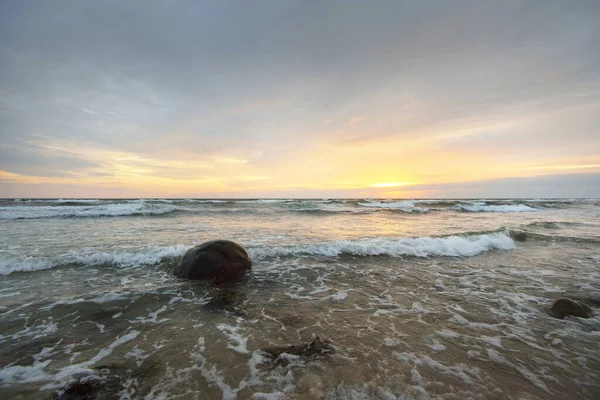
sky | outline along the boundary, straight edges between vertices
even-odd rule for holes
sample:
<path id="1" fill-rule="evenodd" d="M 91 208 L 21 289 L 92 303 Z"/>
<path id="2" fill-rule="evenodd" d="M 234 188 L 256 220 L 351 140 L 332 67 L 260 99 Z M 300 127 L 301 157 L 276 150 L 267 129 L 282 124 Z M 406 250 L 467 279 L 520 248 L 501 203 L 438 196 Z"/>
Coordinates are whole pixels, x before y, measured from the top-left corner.
<path id="1" fill-rule="evenodd" d="M 600 197 L 600 2 L 596 0 L 492 0 L 259 1 L 132 1 L 29 0 L 0 2 L 0 197 L 379 197 L 386 198 L 461 197 Z"/>

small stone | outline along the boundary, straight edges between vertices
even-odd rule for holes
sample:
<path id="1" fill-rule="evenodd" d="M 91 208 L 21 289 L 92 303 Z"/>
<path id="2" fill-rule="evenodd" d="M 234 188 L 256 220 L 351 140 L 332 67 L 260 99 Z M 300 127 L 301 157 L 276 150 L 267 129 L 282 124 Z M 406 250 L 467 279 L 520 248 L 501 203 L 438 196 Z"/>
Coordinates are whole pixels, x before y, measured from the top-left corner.
<path id="1" fill-rule="evenodd" d="M 553 317 L 561 319 L 565 318 L 567 316 L 574 316 L 582 318 L 591 318 L 593 314 L 592 309 L 585 304 L 578 301 L 565 298 L 562 298 L 555 301 L 548 313 Z"/>

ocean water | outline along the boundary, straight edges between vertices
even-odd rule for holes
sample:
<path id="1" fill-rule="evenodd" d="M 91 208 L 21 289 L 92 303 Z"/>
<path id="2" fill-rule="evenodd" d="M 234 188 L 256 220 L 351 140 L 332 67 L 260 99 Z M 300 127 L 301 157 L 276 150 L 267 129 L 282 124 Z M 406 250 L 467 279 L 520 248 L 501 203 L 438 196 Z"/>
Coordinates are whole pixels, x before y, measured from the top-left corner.
<path id="1" fill-rule="evenodd" d="M 220 200 L 168 199 L 140 200 L 0 199 L 0 397 L 4 399 L 41 399 L 61 395 L 74 381 L 91 381 L 109 370 L 117 382 L 117 397 L 128 399 L 497 399 L 600 398 L 600 199 L 427 200 Z M 237 287 L 221 288 L 175 278 L 170 271 L 188 247 L 218 238 L 235 240 L 245 246 L 253 258 L 253 271 Z M 329 341 L 337 350 L 332 354 L 308 359 L 284 354 L 274 361 L 262 348 L 306 344 L 316 336 Z M 555 319 L 547 315 L 547 308 L 559 297 L 582 299 L 592 306 L 596 317 Z"/>

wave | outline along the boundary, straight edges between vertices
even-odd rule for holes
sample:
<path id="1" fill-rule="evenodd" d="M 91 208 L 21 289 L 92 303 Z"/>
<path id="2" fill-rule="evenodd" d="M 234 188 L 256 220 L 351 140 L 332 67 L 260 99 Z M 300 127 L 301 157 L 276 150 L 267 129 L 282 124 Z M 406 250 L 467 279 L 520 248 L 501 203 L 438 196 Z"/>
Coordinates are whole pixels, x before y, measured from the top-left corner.
<path id="1" fill-rule="evenodd" d="M 0 258 L 0 275 L 8 275 L 14 272 L 27 272 L 51 269 L 58 265 L 51 260 L 46 258 L 39 258 L 28 256 L 22 257 L 6 257 Z"/>
<path id="2" fill-rule="evenodd" d="M 312 208 L 304 208 L 290 209 L 286 211 L 297 213 L 300 213 L 310 215 L 333 215 L 342 213 L 351 214 L 365 214 L 370 213 L 378 210 L 364 210 L 348 208 L 344 209 L 323 208 L 316 207 Z"/>
<path id="3" fill-rule="evenodd" d="M 155 265 L 174 258 L 182 256 L 189 247 L 181 244 L 170 246 L 155 246 L 135 251 L 89 253 L 77 254 L 73 253 L 64 255 L 53 259 L 47 258 L 39 258 L 27 256 L 20 257 L 0 258 L 0 275 L 7 275 L 16 272 L 29 272 L 50 269 L 65 266 L 110 266 L 122 268 L 134 267 L 144 265 Z"/>
<path id="4" fill-rule="evenodd" d="M 589 225 L 594 226 L 593 224 L 587 224 L 582 222 L 568 221 L 537 221 L 531 223 L 525 224 L 521 226 L 521 229 L 533 229 L 554 230 L 566 228 L 578 227 L 589 226 Z"/>
<path id="5" fill-rule="evenodd" d="M 537 209 L 523 204 L 517 204 L 495 205 L 488 205 L 484 203 L 480 203 L 478 204 L 459 204 L 452 207 L 452 209 L 459 211 L 472 212 L 499 212 L 503 213 L 516 212 L 533 212 L 538 211 Z"/>
<path id="6" fill-rule="evenodd" d="M 125 203 L 114 203 L 95 205 L 90 205 L 76 206 L 70 205 L 48 206 L 16 206 L 0 207 L 0 219 L 10 220 L 15 219 L 30 219 L 53 218 L 80 217 L 108 217 L 123 216 L 146 215 L 160 215 L 170 213 L 179 209 L 171 205 L 165 205 L 149 204 L 143 200 L 139 200 Z"/>
<path id="7" fill-rule="evenodd" d="M 31 199 L 27 201 L 30 202 L 51 203 L 60 203 L 79 204 L 83 204 L 98 203 L 106 200 L 96 199 L 47 199 L 39 200 Z"/>
<path id="8" fill-rule="evenodd" d="M 520 241 L 525 240 L 529 241 L 550 242 L 567 242 L 583 244 L 592 244 L 596 245 L 600 243 L 600 239 L 596 235 L 574 234 L 570 235 L 566 234 L 556 235 L 548 233 L 537 232 L 524 229 L 525 230 L 514 229 L 510 231 L 513 238 Z"/>
<path id="9" fill-rule="evenodd" d="M 369 202 L 359 202 L 358 205 L 362 207 L 367 207 L 381 209 L 385 209 L 398 210 L 410 213 L 415 212 L 425 213 L 430 210 L 427 208 L 419 207 L 415 206 L 415 201 L 411 200 L 404 200 L 406 201 L 392 202 L 371 201 Z"/>
<path id="10" fill-rule="evenodd" d="M 260 246 L 247 248 L 255 263 L 274 257 L 312 255 L 335 257 L 347 254 L 359 256 L 389 256 L 393 257 L 408 256 L 420 257 L 441 256 L 459 257 L 464 256 L 473 256 L 489 250 L 509 250 L 517 247 L 507 231 L 483 234 L 450 236 L 446 237 L 422 237 L 394 239 L 390 238 L 363 239 L 354 241 L 342 240 L 301 245 L 279 246 Z M 133 251 L 88 253 L 77 254 L 72 252 L 52 259 L 48 258 L 24 257 L 0 258 L 0 275 L 6 275 L 17 272 L 30 272 L 60 267 L 103 266 L 125 268 L 170 263 L 184 254 L 190 246 L 180 244 L 169 246 L 155 246 Z"/>
<path id="11" fill-rule="evenodd" d="M 232 201 L 240 203 L 250 203 L 275 204 L 293 202 L 300 202 L 304 200 L 288 199 L 240 199 L 238 200 L 232 200 Z"/>
<path id="12" fill-rule="evenodd" d="M 355 241 L 341 240 L 320 243 L 290 246 L 252 248 L 248 250 L 255 261 L 267 258 L 285 256 L 314 255 L 333 257 L 347 254 L 361 256 L 379 256 L 383 255 L 395 257 L 406 256 L 422 257 L 439 256 L 450 256 L 455 257 L 476 255 L 493 249 L 507 250 L 516 248 L 515 243 L 507 232 L 473 235 L 459 235 L 444 237 L 424 237 L 393 239 L 387 238 L 364 239 Z"/>
<path id="13" fill-rule="evenodd" d="M 423 214 L 431 212 L 494 212 L 499 213 L 522 212 L 532 212 L 545 209 L 596 205 L 598 201 L 594 199 L 575 200 L 571 199 L 460 199 L 423 199 L 407 200 L 347 199 L 5 199 L 0 201 L 0 220 L 82 217 L 158 216 L 174 213 L 251 213 L 255 214 L 282 213 L 288 212 L 314 214 L 392 212 Z M 597 217 L 597 213 L 591 212 L 592 217 Z"/>

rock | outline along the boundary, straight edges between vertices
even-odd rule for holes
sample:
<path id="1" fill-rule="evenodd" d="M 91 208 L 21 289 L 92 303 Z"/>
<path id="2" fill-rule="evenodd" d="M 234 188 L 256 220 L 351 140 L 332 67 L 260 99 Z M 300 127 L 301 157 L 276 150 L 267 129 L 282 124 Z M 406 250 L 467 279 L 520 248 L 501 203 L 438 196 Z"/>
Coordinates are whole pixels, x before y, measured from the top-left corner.
<path id="1" fill-rule="evenodd" d="M 585 304 L 578 301 L 565 298 L 562 298 L 555 301 L 549 311 L 550 315 L 556 318 L 562 319 L 567 316 L 574 316 L 584 318 L 591 318 L 593 314 L 592 309 Z"/>
<path id="2" fill-rule="evenodd" d="M 285 347 L 276 347 L 261 349 L 264 352 L 269 354 L 274 360 L 275 364 L 281 364 L 285 366 L 291 361 L 298 358 L 306 359 L 310 359 L 329 354 L 335 352 L 336 348 L 326 340 L 321 340 L 317 335 L 307 344 L 296 345 Z"/>
<path id="3" fill-rule="evenodd" d="M 245 272 L 251 269 L 251 258 L 247 251 L 240 245 L 232 241 L 224 240 L 216 240 L 201 244 L 188 250 L 174 269 L 174 273 L 177 277 L 195 280 L 203 280 L 210 281 L 217 284 L 223 284 L 235 282 L 243 276 Z"/>
<path id="4" fill-rule="evenodd" d="M 80 379 L 68 386 L 64 392 L 54 398 L 60 400 L 107 400 L 119 398 L 119 394 L 125 387 L 122 379 L 119 373 L 104 367 L 97 367 L 95 374 Z"/>
<path id="5" fill-rule="evenodd" d="M 159 361 L 146 359 L 140 367 L 129 368 L 124 365 L 113 364 L 93 367 L 93 373 L 89 375 L 82 377 L 68 385 L 63 392 L 57 392 L 50 396 L 48 400 L 110 400 L 123 398 L 123 393 L 128 394 L 127 398 L 133 398 L 137 399 L 145 398 L 145 394 L 150 392 L 155 383 L 164 372 L 161 368 L 162 364 Z"/>

